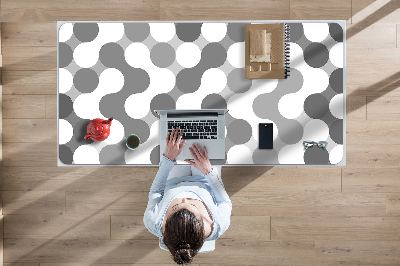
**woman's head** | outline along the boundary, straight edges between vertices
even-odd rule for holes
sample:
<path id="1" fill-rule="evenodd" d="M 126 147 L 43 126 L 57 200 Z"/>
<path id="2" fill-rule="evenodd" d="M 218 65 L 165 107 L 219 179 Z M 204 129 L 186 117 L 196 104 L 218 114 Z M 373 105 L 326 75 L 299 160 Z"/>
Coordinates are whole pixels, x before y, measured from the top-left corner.
<path id="1" fill-rule="evenodd" d="M 165 225 L 165 230 L 163 233 L 165 246 L 166 245 L 171 253 L 174 261 L 178 264 L 191 263 L 193 259 L 197 254 L 203 244 L 205 239 L 205 235 L 203 219 L 192 212 L 184 208 L 177 211 L 167 218 Z"/>

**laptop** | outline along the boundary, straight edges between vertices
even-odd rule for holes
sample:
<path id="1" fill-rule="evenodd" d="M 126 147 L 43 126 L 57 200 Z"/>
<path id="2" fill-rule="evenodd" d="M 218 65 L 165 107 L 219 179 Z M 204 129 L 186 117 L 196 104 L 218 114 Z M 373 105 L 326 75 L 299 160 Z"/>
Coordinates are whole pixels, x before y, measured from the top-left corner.
<path id="1" fill-rule="evenodd" d="M 160 116 L 160 157 L 164 154 L 166 145 L 166 137 L 168 132 L 172 132 L 173 128 L 179 127 L 180 130 L 184 130 L 183 140 L 186 140 L 186 144 L 182 151 L 175 160 L 193 159 L 189 149 L 193 143 L 197 143 L 202 149 L 204 145 L 207 149 L 209 159 L 225 159 L 225 115 L 228 111 L 228 109 L 198 109 L 196 110 L 153 110 Z"/>

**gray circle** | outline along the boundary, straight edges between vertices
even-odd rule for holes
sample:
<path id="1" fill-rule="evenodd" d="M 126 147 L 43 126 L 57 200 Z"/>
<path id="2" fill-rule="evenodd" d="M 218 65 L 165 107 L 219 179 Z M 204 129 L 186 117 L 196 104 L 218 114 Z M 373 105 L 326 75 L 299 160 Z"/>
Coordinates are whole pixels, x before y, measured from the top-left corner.
<path id="1" fill-rule="evenodd" d="M 217 43 L 209 43 L 204 47 L 202 51 L 201 60 L 200 64 L 206 69 L 219 67 L 225 63 L 227 56 L 227 52 L 226 50 L 221 44 Z"/>
<path id="2" fill-rule="evenodd" d="M 122 47 L 119 44 L 115 43 L 107 43 L 101 47 L 99 54 L 99 59 L 101 63 L 105 66 L 109 68 L 114 68 L 119 69 L 123 68 L 127 64 L 125 60 L 124 51 Z"/>
<path id="3" fill-rule="evenodd" d="M 76 89 L 83 93 L 90 93 L 94 91 L 97 87 L 99 82 L 99 78 L 97 74 L 94 70 L 86 68 L 85 68 L 78 70 L 74 76 L 73 81 L 74 85 Z"/>
<path id="4" fill-rule="evenodd" d="M 343 30 L 341 26 L 337 23 L 331 23 L 329 27 L 329 31 L 331 36 L 335 41 L 339 42 L 343 42 Z"/>
<path id="5" fill-rule="evenodd" d="M 129 119 L 129 121 L 124 119 L 123 123 L 125 132 L 125 136 L 128 136 L 132 134 L 135 134 L 139 137 L 142 144 L 147 141 L 150 135 L 150 129 L 148 124 L 144 121 L 140 119 Z"/>
<path id="6" fill-rule="evenodd" d="M 103 148 L 102 149 L 99 154 L 99 158 L 100 164 L 125 164 L 125 157 L 124 159 L 125 154 L 124 150 L 123 150 L 117 145 L 108 145 Z"/>
<path id="7" fill-rule="evenodd" d="M 221 95 L 217 94 L 208 94 L 203 100 L 201 106 L 202 109 L 227 109 L 227 105 L 226 101 Z"/>
<path id="8" fill-rule="evenodd" d="M 235 144 L 243 144 L 249 141 L 252 135 L 252 129 L 250 124 L 246 121 L 242 119 L 237 119 L 233 121 L 232 121 L 227 128 L 227 136 L 231 142 L 232 141 Z"/>
<path id="9" fill-rule="evenodd" d="M 292 68 L 290 74 L 290 78 L 286 79 L 279 79 L 278 82 L 277 89 L 276 87 L 275 91 L 281 91 L 285 93 L 285 94 L 294 93 L 298 92 L 303 86 L 304 80 L 302 74 L 299 70 Z"/>
<path id="10" fill-rule="evenodd" d="M 158 145 L 151 151 L 150 158 L 151 164 L 156 165 L 158 165 L 160 161 L 160 145 Z"/>
<path id="11" fill-rule="evenodd" d="M 201 78 L 203 74 L 197 67 L 193 68 L 183 69 L 177 74 L 176 79 L 176 85 L 179 90 L 184 93 L 192 93 L 198 90 L 201 84 Z"/>
<path id="12" fill-rule="evenodd" d="M 256 149 L 253 153 L 253 160 L 254 164 L 279 164 L 278 158 L 278 154 L 276 150 L 270 149 L 271 150 L 265 149 Z"/>
<path id="13" fill-rule="evenodd" d="M 73 29 L 74 34 L 77 39 L 82 42 L 90 42 L 94 40 L 97 36 L 99 31 L 99 27 L 97 23 L 75 23 Z"/>
<path id="14" fill-rule="evenodd" d="M 158 43 L 151 49 L 150 56 L 151 60 L 156 67 L 164 68 L 169 66 L 174 62 L 175 58 L 175 51 L 173 47 L 170 44 L 166 43 Z"/>
<path id="15" fill-rule="evenodd" d="M 329 133 L 332 140 L 336 142 L 338 144 L 343 144 L 343 121 L 344 120 L 340 119 L 332 123 L 332 124 L 329 129 Z"/>
<path id="16" fill-rule="evenodd" d="M 176 34 L 179 39 L 185 42 L 192 42 L 198 39 L 201 34 L 201 31 L 202 23 L 175 23 L 176 29 Z"/>
<path id="17" fill-rule="evenodd" d="M 289 119 L 286 119 L 286 120 L 278 124 L 277 125 L 279 138 L 285 143 L 288 144 L 295 144 L 299 142 L 303 137 L 304 133 L 304 129 L 302 125 L 298 121 Z"/>
<path id="18" fill-rule="evenodd" d="M 176 109 L 176 104 L 174 99 L 169 95 L 164 93 L 165 94 L 159 94 L 154 97 L 151 101 L 150 105 L 150 109 L 152 113 L 155 117 L 159 118 L 159 115 L 153 110 L 172 110 Z"/>
<path id="19" fill-rule="evenodd" d="M 328 151 L 314 145 L 314 146 L 307 148 L 307 149 L 304 154 L 304 158 L 305 164 L 319 164 L 323 165 L 330 164 Z"/>
<path id="20" fill-rule="evenodd" d="M 236 68 L 238 69 L 234 69 L 228 74 L 227 83 L 230 90 L 236 93 L 242 93 L 246 92 L 251 88 L 252 84 L 252 80 L 246 79 L 245 77 L 245 73 L 244 69 L 240 68 Z"/>
<path id="21" fill-rule="evenodd" d="M 329 110 L 329 103 L 327 99 L 323 95 L 319 94 L 313 94 L 309 96 L 305 99 L 304 106 L 304 110 L 307 115 L 311 118 L 315 119 L 319 119 L 325 116 Z"/>
<path id="22" fill-rule="evenodd" d="M 62 163 L 67 164 L 72 164 L 73 158 L 73 154 L 70 148 L 65 145 L 59 145 L 59 158 Z"/>
<path id="23" fill-rule="evenodd" d="M 59 119 L 64 119 L 68 117 L 72 112 L 73 110 L 73 103 L 70 97 L 65 94 L 60 93 L 59 96 Z"/>
<path id="24" fill-rule="evenodd" d="M 244 42 L 245 40 L 245 24 L 243 23 L 228 23 L 227 29 L 227 33 L 230 39 L 235 42 Z"/>
<path id="25" fill-rule="evenodd" d="M 59 56 L 59 66 L 60 68 L 64 68 L 66 67 L 72 62 L 73 58 L 73 52 L 70 46 L 67 44 L 63 42 L 59 42 L 59 48 L 58 46 Z"/>
<path id="26" fill-rule="evenodd" d="M 85 144 L 89 144 L 95 142 L 90 138 L 86 140 L 84 138 L 87 133 L 87 127 L 89 123 L 92 120 L 87 119 L 83 119 L 76 123 L 76 124 L 73 129 L 73 135 L 77 142 L 82 145 Z"/>
<path id="27" fill-rule="evenodd" d="M 325 65 L 327 62 L 329 58 L 329 52 L 326 46 L 320 43 L 315 43 L 315 42 L 310 44 L 305 48 L 304 53 L 304 59 L 308 65 L 314 68 L 319 68 Z"/>
<path id="28" fill-rule="evenodd" d="M 338 93 L 343 93 L 343 70 L 344 69 L 340 68 L 333 71 L 330 76 L 329 81 L 331 88 Z"/>
<path id="29" fill-rule="evenodd" d="M 133 42 L 141 42 L 143 41 L 149 36 L 150 32 L 150 27 L 148 23 L 124 23 L 125 34 L 127 38 Z"/>
<path id="30" fill-rule="evenodd" d="M 128 90 L 131 94 L 140 93 L 144 92 L 149 87 L 150 83 L 150 77 L 146 70 L 139 68 L 135 68 L 128 66 L 130 67 L 122 68 L 121 71 L 124 76 L 124 80 L 125 80 L 124 84 L 123 91 Z M 118 95 L 119 99 L 120 97 L 120 102 L 125 102 L 126 98 L 125 99 L 123 95 Z"/>
<path id="31" fill-rule="evenodd" d="M 287 23 L 287 24 L 290 28 L 290 42 L 295 42 L 297 41 L 303 36 L 304 32 L 303 24 L 301 23 Z"/>

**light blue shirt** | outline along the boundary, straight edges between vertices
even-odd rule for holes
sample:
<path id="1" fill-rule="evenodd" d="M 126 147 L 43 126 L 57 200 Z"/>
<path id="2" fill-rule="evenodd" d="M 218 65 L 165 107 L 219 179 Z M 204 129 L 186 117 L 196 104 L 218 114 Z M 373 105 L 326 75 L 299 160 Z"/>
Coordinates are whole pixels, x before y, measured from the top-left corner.
<path id="1" fill-rule="evenodd" d="M 205 204 L 212 215 L 213 223 L 213 229 L 210 235 L 206 240 L 214 240 L 219 238 L 228 228 L 230 224 L 230 219 L 232 208 L 231 200 L 226 192 L 219 173 L 217 167 L 212 167 L 212 171 L 208 175 L 198 176 L 179 177 L 168 180 L 168 186 L 166 187 L 168 175 L 177 161 L 172 161 L 162 155 L 159 165 L 159 169 L 153 182 L 149 194 L 149 201 L 143 219 L 144 224 L 148 230 L 162 240 L 163 237 L 161 228 L 166 211 L 171 201 L 179 194 L 183 192 L 191 192 L 196 194 Z"/>

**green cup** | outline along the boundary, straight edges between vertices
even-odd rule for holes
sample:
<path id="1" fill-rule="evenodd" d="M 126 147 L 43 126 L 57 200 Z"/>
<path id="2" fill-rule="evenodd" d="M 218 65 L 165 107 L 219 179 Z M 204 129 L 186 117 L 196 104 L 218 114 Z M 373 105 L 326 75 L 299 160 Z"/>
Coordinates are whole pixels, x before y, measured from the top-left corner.
<path id="1" fill-rule="evenodd" d="M 133 134 L 129 135 L 126 139 L 126 145 L 130 150 L 134 150 L 137 149 L 140 144 L 140 139 L 137 135 Z"/>

